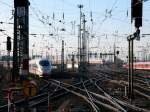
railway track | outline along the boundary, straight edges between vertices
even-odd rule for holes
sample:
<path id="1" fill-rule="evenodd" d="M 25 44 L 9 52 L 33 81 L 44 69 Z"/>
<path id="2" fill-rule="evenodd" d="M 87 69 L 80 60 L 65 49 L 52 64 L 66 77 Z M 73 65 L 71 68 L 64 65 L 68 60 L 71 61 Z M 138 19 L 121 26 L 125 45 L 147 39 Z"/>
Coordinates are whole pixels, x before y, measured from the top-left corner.
<path id="1" fill-rule="evenodd" d="M 113 70 L 112 72 L 112 69 L 107 69 L 107 72 L 103 70 L 98 70 L 94 73 L 97 75 L 97 74 L 107 78 L 107 79 L 116 80 L 121 80 L 126 81 L 126 84 L 128 80 L 128 76 L 127 73 L 128 75 L 127 71 L 122 70 L 120 69 L 119 71 L 115 71 Z M 134 80 L 134 84 L 139 87 L 141 86 L 141 88 L 146 90 L 147 88 L 149 91 L 150 85 L 150 80 L 147 79 L 140 76 L 138 76 L 137 72 L 134 77 L 133 75 Z M 120 79 L 117 78 L 120 77 Z"/>
<path id="2" fill-rule="evenodd" d="M 144 80 L 140 78 L 139 80 L 139 77 L 134 77 L 135 79 L 133 80 L 135 80 L 134 84 L 134 88 L 135 92 L 149 99 L 150 97 L 150 89 L 148 86 L 147 88 L 147 83 L 143 81 Z M 124 86 L 128 86 L 128 83 L 127 78 L 124 78 L 124 80 L 117 80 L 117 78 L 115 79 L 114 77 L 113 79 L 110 77 L 109 76 L 113 74 L 111 74 L 106 72 L 102 72 L 105 74 L 101 75 L 103 74 L 100 75 L 105 76 L 105 78 L 108 78 L 106 79 L 110 81 L 111 79 L 112 81 L 110 82 L 115 82 L 117 84 Z M 98 72 L 97 75 L 99 75 Z M 107 75 L 107 77 L 106 76 Z"/>
<path id="3" fill-rule="evenodd" d="M 120 111 L 121 112 L 118 108 L 114 107 L 111 105 L 110 104 L 111 100 L 106 97 L 103 96 L 90 91 L 86 89 L 88 85 L 90 85 L 94 83 L 93 80 L 87 80 L 83 82 L 78 83 L 74 85 L 69 84 L 65 83 L 64 83 L 56 80 L 52 80 L 49 82 L 53 85 L 56 85 L 57 88 L 52 95 L 51 93 L 50 96 L 51 100 L 65 95 L 69 93 L 70 93 L 82 98 L 83 99 L 90 105 L 93 110 L 93 111 L 98 112 L 100 112 L 99 104 L 100 105 L 112 111 L 116 111 L 116 112 Z M 48 94 L 47 92 L 36 96 L 29 99 L 28 98 L 28 103 L 29 107 L 36 107 L 34 106 L 39 105 L 43 103 L 43 102 L 47 102 L 47 98 Z M 21 104 L 24 105 L 25 101 L 26 100 L 21 100 L 17 102 L 15 102 L 16 107 L 17 106 L 21 106 Z M 6 105 L 2 107 L 0 107 L 1 110 L 0 111 L 3 111 L 7 109 L 7 105 Z M 105 99 L 106 101 L 101 102 L 102 98 L 103 100 Z M 108 102 L 110 103 L 105 103 Z"/>
<path id="4" fill-rule="evenodd" d="M 57 89 L 56 90 L 57 94 L 51 94 L 50 96 L 51 100 L 67 94 L 70 93 L 82 98 L 83 99 L 92 107 L 95 112 L 100 112 L 100 106 L 102 106 L 110 110 L 110 111 L 121 112 L 127 112 L 128 108 L 124 109 L 121 104 L 120 106 L 120 101 L 122 104 L 126 104 L 127 107 L 129 108 L 129 107 L 133 110 L 139 111 L 148 112 L 148 111 L 140 109 L 140 108 L 135 107 L 132 105 L 127 104 L 124 102 L 119 100 L 112 97 L 101 88 L 99 87 L 97 83 L 100 80 L 91 79 L 93 80 L 88 80 L 84 82 L 79 83 L 74 85 L 72 85 L 55 80 L 51 80 L 51 84 L 56 85 Z M 48 92 L 41 94 L 32 98 L 31 98 L 28 100 L 30 108 L 31 107 L 36 107 L 34 106 L 44 103 L 42 102 L 47 102 L 47 98 Z M 84 89 L 88 86 L 86 85 L 90 85 L 91 84 L 97 87 L 102 93 L 103 91 L 103 95 L 101 95 L 97 93 L 90 91 L 86 89 Z M 23 100 L 17 102 L 15 102 L 15 106 L 16 105 L 22 104 Z M 83 86 L 84 83 L 85 88 L 77 87 L 77 85 Z M 0 109 L 2 110 L 2 106 Z M 66 91 L 61 91 L 64 90 Z M 88 92 L 88 96 L 87 94 Z M 7 105 L 6 106 L 7 108 Z"/>
<path id="5" fill-rule="evenodd" d="M 89 102 L 94 111 L 99 112 L 100 110 L 99 105 L 100 105 L 110 110 L 110 111 L 114 111 L 118 112 L 120 110 L 110 105 L 109 101 L 108 104 L 106 102 L 109 100 L 103 96 L 90 91 L 85 88 L 85 87 L 82 89 L 75 86 L 72 86 L 72 90 L 68 90 L 66 91 L 71 91 L 71 93 L 76 95 L 86 100 L 86 99 L 90 100 L 86 102 L 88 102 L 88 104 Z M 62 83 L 66 86 L 67 85 L 68 87 L 68 84 L 64 83 Z M 104 102 L 101 101 L 102 99 L 103 101 Z M 64 86 L 63 88 L 65 89 Z M 106 101 L 104 101 L 105 99 Z"/>
<path id="6" fill-rule="evenodd" d="M 40 91 L 40 92 L 43 91 L 45 91 L 36 96 L 29 98 L 28 101 L 29 107 L 33 107 L 39 104 L 43 104 L 41 103 L 49 101 L 47 99 L 49 98 L 47 98 L 49 90 L 50 89 L 48 89 L 51 84 L 50 83 L 52 82 L 46 81 L 48 82 L 46 86 L 43 87 Z M 55 84 L 55 90 L 53 90 L 53 94 L 50 94 L 50 100 L 55 100 L 63 96 L 64 96 L 70 92 L 65 91 L 65 90 L 60 88 L 58 83 L 56 86 Z M 23 107 L 25 105 L 26 101 L 26 99 L 21 99 L 21 100 L 14 102 L 14 105 L 16 105 L 16 107 Z M 0 112 L 3 112 L 7 110 L 7 106 L 9 105 L 5 105 L 0 107 Z M 74 84 L 76 87 L 81 86 L 81 81 L 80 83 L 76 83 Z M 69 86 L 65 88 L 69 90 L 71 87 L 72 86 Z M 88 80 L 84 83 L 87 84 L 89 83 Z M 13 105 L 12 103 L 10 104 Z"/>
<path id="7" fill-rule="evenodd" d="M 88 80 L 81 80 L 81 82 L 72 84 L 64 83 L 64 82 L 52 79 L 50 80 L 46 80 L 44 81 L 48 83 L 40 89 L 39 95 L 33 97 L 28 99 L 28 102 L 29 108 L 35 107 L 44 103 L 44 104 L 48 102 L 48 98 L 50 100 L 56 100 L 60 98 L 60 97 L 64 97 L 69 94 L 71 94 L 75 95 L 75 96 L 83 99 L 90 107 L 94 112 L 100 112 L 104 109 L 101 108 L 103 108 L 110 111 L 119 112 L 126 112 L 130 111 L 143 112 L 148 112 L 150 111 L 136 106 L 134 105 L 129 102 L 119 99 L 113 96 L 107 92 L 106 91 L 102 86 L 104 82 L 108 81 L 112 83 L 114 83 L 120 86 L 127 86 L 127 82 L 126 80 L 120 81 L 117 80 L 117 76 L 112 73 L 103 71 L 101 70 L 94 70 L 94 72 L 90 71 L 87 72 L 90 74 L 90 75 Z M 148 91 L 146 86 L 145 88 L 145 84 L 144 82 L 140 80 L 141 81 L 136 82 L 135 89 L 134 91 L 142 96 L 147 98 L 148 99 L 150 98 L 149 95 L 149 89 Z M 17 106 L 15 107 L 20 107 L 25 104 L 26 99 L 22 99 L 22 100 L 14 102 L 14 104 Z M 5 105 L 0 107 L 0 112 L 2 112 L 6 110 L 7 109 L 7 105 Z M 125 78 L 127 77 L 123 78 L 121 79 L 127 79 Z M 143 92 L 143 91 L 147 91 L 148 92 Z"/>
<path id="8" fill-rule="evenodd" d="M 90 81 L 96 84 L 95 86 L 97 86 L 102 93 L 103 91 L 103 95 L 97 94 L 93 92 L 89 91 L 87 92 L 91 95 L 89 96 L 92 96 L 92 100 L 100 105 L 104 106 L 106 108 L 110 109 L 111 111 L 115 111 L 119 112 L 117 111 L 124 112 L 125 112 L 129 110 L 130 109 L 138 112 L 139 111 L 147 112 L 149 111 L 141 108 L 139 108 L 135 106 L 122 101 L 112 97 L 107 93 L 105 92 L 99 87 L 98 86 L 95 82 L 96 81 Z M 119 104 L 121 103 L 123 105 L 127 106 L 126 107 L 125 109 Z M 84 90 L 82 89 L 79 90 L 86 91 L 84 88 Z M 105 102 L 109 102 L 108 104 Z M 99 81 L 98 79 L 96 82 Z M 104 101 L 105 98 L 106 101 Z M 100 100 L 97 100 L 98 99 Z M 102 101 L 103 100 L 103 103 Z"/>
<path id="9" fill-rule="evenodd" d="M 97 94 L 88 90 L 84 88 L 84 89 L 79 88 L 65 83 L 62 83 L 63 85 L 72 86 L 72 88 L 74 88 L 72 91 L 71 89 L 72 93 L 76 94 L 76 92 L 79 93 L 78 95 L 81 96 L 83 96 L 81 94 L 87 93 L 88 93 L 88 99 L 93 102 L 91 103 L 93 104 L 94 101 L 97 104 L 94 104 L 95 105 L 100 104 L 98 105 L 104 106 L 104 107 L 109 109 L 113 111 L 127 112 L 130 109 L 136 111 L 140 111 L 147 112 L 149 111 L 141 108 L 139 108 L 133 105 L 131 105 L 127 103 L 112 97 L 112 95 L 111 97 L 108 93 L 104 92 L 104 90 L 97 85 L 98 80 L 99 81 L 98 79 L 95 83 L 95 81 L 91 81 L 91 85 L 92 84 L 94 83 L 97 88 L 99 88 L 100 91 L 103 92 L 104 95 Z M 124 105 L 126 106 L 126 109 L 125 109 L 121 106 Z M 107 101 L 101 102 L 102 99 L 103 100 L 105 99 Z M 83 92 L 85 92 L 80 94 L 81 90 Z M 61 83 L 57 81 L 55 81 L 58 83 Z M 100 100 L 96 100 L 99 98 Z M 105 102 L 109 102 L 108 104 Z M 121 102 L 122 105 L 120 105 Z M 94 106 L 92 105 L 92 106 L 93 108 Z M 98 108 L 98 106 L 95 107 Z M 95 80 L 94 78 L 93 80 Z M 70 91 L 69 89 L 68 91 Z"/>
<path id="10" fill-rule="evenodd" d="M 112 83 L 113 86 L 113 82 L 119 86 L 125 87 L 126 86 L 127 88 L 128 84 L 126 75 L 123 76 L 124 73 L 125 75 L 125 72 L 121 72 L 120 71 L 116 73 L 119 75 L 120 72 L 121 74 L 122 74 L 122 78 L 120 78 L 125 80 L 118 80 L 118 76 L 116 76 L 116 74 L 115 74 L 109 70 L 108 69 L 106 70 L 95 69 L 94 72 L 90 71 L 88 71 L 90 75 L 91 73 L 94 78 L 95 76 L 97 80 L 99 77 L 100 81 L 99 82 L 101 83 L 99 84 L 104 86 L 102 82 L 107 82 Z M 147 82 L 145 83 L 143 79 L 142 81 L 142 79 L 138 77 L 136 82 L 134 82 L 134 87 L 135 85 L 134 92 L 142 97 L 147 99 L 144 99 L 148 101 L 150 97 L 150 93 L 149 89 L 150 90 L 148 86 L 147 88 Z M 131 105 L 128 105 L 128 107 L 131 107 Z M 123 103 L 121 100 L 122 104 L 124 104 L 124 100 Z M 139 107 L 134 106 L 137 108 Z M 118 104 L 120 102 L 119 100 Z M 141 110 L 141 109 L 142 108 L 138 109 Z"/>

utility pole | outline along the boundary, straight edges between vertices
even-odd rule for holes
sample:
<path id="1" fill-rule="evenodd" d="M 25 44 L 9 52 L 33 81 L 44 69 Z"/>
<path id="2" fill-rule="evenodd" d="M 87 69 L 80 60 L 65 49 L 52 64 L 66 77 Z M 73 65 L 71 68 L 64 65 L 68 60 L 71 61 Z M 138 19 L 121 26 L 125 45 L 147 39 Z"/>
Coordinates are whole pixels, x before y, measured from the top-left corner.
<path id="1" fill-rule="evenodd" d="M 62 40 L 62 45 L 61 58 L 61 72 L 64 72 L 64 40 Z"/>
<path id="2" fill-rule="evenodd" d="M 89 32 L 87 32 L 87 59 L 88 65 L 90 60 L 89 55 L 89 51 L 90 45 L 89 47 L 90 43 Z"/>
<path id="3" fill-rule="evenodd" d="M 86 33 L 87 35 L 85 28 L 86 19 L 85 21 L 85 15 L 83 15 L 83 29 L 82 42 L 82 56 L 84 65 L 84 69 L 86 67 L 87 57 L 87 36 Z"/>
<path id="4" fill-rule="evenodd" d="M 75 59 L 74 55 L 75 56 L 72 51 L 72 60 L 71 58 L 72 64 L 72 69 L 73 73 L 75 69 L 74 67 L 75 61 L 74 57 Z"/>
<path id="5" fill-rule="evenodd" d="M 80 62 L 81 60 L 80 65 L 80 73 L 81 71 L 82 75 L 85 75 L 86 70 L 87 68 L 86 69 L 87 61 L 87 37 L 85 27 L 86 19 L 85 21 L 85 16 L 83 13 L 83 22 L 82 20 L 83 24 L 83 28 L 82 39 L 82 44 L 81 48 L 82 46 L 81 51 L 81 57 Z"/>
<path id="6" fill-rule="evenodd" d="M 114 67 L 116 63 L 116 46 L 114 42 Z"/>
<path id="7" fill-rule="evenodd" d="M 33 44 L 32 47 L 32 55 L 31 59 L 34 59 L 35 58 L 34 51 L 35 44 Z"/>
<path id="8" fill-rule="evenodd" d="M 78 68 L 80 65 L 80 43 L 81 31 L 80 25 L 78 25 Z"/>
<path id="9" fill-rule="evenodd" d="M 114 63 L 113 70 L 116 71 L 116 45 L 114 41 Z M 117 75 L 117 72 L 114 74 Z M 118 76 L 117 79 L 119 79 Z M 116 38 L 115 39 L 116 41 Z"/>
<path id="10" fill-rule="evenodd" d="M 55 63 L 58 67 L 58 53 L 56 48 L 55 52 L 56 50 L 56 63 Z"/>
<path id="11" fill-rule="evenodd" d="M 13 74 L 12 76 L 13 82 L 19 75 L 21 80 L 26 80 L 29 73 L 29 6 L 30 4 L 28 0 L 21 0 L 23 1 L 18 0 L 14 0 L 14 6 L 15 10 L 14 15 L 14 35 L 13 56 Z"/>
<path id="12" fill-rule="evenodd" d="M 78 8 L 80 8 L 80 22 L 79 29 L 78 42 L 78 52 L 79 58 L 78 56 L 78 61 L 79 73 L 81 70 L 81 56 L 82 58 L 81 54 L 82 50 L 81 52 L 82 41 L 81 36 L 82 38 L 81 32 L 82 28 L 81 30 L 82 25 L 81 27 L 82 23 L 82 11 L 83 5 L 79 4 L 81 5 L 78 5 Z"/>

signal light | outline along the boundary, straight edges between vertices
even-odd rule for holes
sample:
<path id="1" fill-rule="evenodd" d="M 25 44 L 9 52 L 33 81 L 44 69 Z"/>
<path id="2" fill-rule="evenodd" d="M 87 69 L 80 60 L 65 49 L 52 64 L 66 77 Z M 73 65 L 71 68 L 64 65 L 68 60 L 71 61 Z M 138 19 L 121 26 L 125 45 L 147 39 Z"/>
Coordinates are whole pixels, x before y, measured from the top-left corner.
<path id="1" fill-rule="evenodd" d="M 135 18 L 135 27 L 138 28 L 142 26 L 142 17 L 140 18 L 136 17 L 138 18 Z"/>
<path id="2" fill-rule="evenodd" d="M 119 53 L 119 51 L 116 51 L 117 56 Z"/>
<path id="3" fill-rule="evenodd" d="M 25 6 L 30 5 L 30 4 L 29 0 L 14 0 L 14 3 L 15 7 L 21 6 Z"/>
<path id="4" fill-rule="evenodd" d="M 142 26 L 142 12 L 143 4 L 143 0 L 132 0 L 131 3 L 131 20 L 133 20 L 134 18 L 135 22 L 135 27 L 138 28 Z"/>
<path id="5" fill-rule="evenodd" d="M 7 50 L 10 51 L 11 51 L 11 38 L 9 37 L 7 37 Z"/>

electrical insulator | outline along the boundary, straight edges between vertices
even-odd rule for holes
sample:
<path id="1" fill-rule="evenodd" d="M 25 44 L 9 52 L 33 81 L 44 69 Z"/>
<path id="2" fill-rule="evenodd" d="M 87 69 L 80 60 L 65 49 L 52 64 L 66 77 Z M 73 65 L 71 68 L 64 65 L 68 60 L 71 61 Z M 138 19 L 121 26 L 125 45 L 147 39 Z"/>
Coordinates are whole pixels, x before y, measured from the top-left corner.
<path id="1" fill-rule="evenodd" d="M 7 50 L 10 51 L 11 51 L 11 38 L 9 37 L 7 37 Z"/>
<path id="2" fill-rule="evenodd" d="M 135 27 L 138 28 L 142 26 L 142 12 L 143 4 L 143 0 L 132 0 L 131 3 L 131 20 L 133 20 L 134 18 L 135 22 Z"/>

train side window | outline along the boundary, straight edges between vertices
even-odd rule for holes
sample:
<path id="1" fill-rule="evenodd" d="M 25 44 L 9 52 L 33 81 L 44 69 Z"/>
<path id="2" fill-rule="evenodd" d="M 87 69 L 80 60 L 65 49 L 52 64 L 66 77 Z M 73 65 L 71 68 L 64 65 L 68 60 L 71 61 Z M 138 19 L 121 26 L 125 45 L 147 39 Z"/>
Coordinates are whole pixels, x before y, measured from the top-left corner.
<path id="1" fill-rule="evenodd" d="M 141 64 L 141 68 L 144 68 L 144 66 L 145 65 Z"/>

